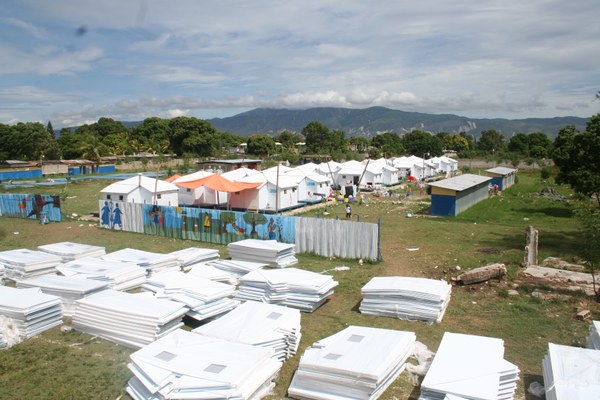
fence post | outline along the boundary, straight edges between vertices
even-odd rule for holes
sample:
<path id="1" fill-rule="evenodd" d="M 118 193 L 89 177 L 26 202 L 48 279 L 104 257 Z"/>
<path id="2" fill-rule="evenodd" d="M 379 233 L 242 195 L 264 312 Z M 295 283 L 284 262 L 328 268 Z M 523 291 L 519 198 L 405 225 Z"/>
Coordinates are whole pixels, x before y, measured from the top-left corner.
<path id="1" fill-rule="evenodd" d="M 381 220 L 379 217 L 377 223 L 378 227 L 378 231 L 377 250 L 377 261 L 381 261 L 382 257 L 381 256 Z"/>

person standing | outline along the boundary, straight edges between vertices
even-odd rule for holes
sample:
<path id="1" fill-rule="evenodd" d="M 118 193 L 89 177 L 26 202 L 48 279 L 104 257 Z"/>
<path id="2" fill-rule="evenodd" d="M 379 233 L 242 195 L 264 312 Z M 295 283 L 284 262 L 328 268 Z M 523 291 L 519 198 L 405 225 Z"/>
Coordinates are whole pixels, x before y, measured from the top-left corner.
<path id="1" fill-rule="evenodd" d="M 346 214 L 346 219 L 350 219 L 351 217 L 351 213 L 352 213 L 351 209 L 350 204 L 346 204 L 345 210 Z"/>

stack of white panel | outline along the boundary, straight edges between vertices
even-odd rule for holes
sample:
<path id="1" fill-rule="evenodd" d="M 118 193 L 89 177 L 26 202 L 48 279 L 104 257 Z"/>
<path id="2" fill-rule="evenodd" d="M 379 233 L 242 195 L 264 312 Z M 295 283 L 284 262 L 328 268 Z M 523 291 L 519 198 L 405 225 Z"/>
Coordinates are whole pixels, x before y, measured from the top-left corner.
<path id="1" fill-rule="evenodd" d="M 10 279 L 16 280 L 56 272 L 55 267 L 62 262 L 61 257 L 37 250 L 21 249 L 14 249 L 0 252 L 0 263 L 4 264 L 5 268 L 5 276 Z"/>
<path id="2" fill-rule="evenodd" d="M 0 265 L 0 285 L 4 284 L 4 277 L 5 269 L 3 264 L 1 262 Z"/>
<path id="3" fill-rule="evenodd" d="M 275 240 L 246 239 L 236 242 L 228 243 L 228 251 L 231 259 L 236 260 L 263 262 L 267 263 L 271 266 L 281 268 L 296 264 L 298 261 L 295 255 L 295 244 L 290 244 L 278 242 Z"/>
<path id="4" fill-rule="evenodd" d="M 504 359 L 504 345 L 502 339 L 445 332 L 436 354 L 421 384 L 421 394 L 418 400 L 443 400 L 449 396 L 477 400 L 508 400 L 513 399 L 519 377 L 519 371 L 518 367 Z"/>
<path id="5" fill-rule="evenodd" d="M 38 246 L 38 250 L 58 256 L 62 258 L 63 262 L 66 262 L 85 257 L 98 257 L 103 255 L 106 253 L 104 247 L 70 242 L 60 242 L 52 244 Z"/>
<path id="6" fill-rule="evenodd" d="M 78 277 L 107 283 L 109 288 L 116 290 L 123 291 L 129 290 L 140 287 L 146 280 L 147 271 L 133 262 L 125 261 L 109 261 L 98 258 L 84 258 L 62 264 L 55 268 L 63 275 L 70 277 Z"/>
<path id="7" fill-rule="evenodd" d="M 185 331 L 180 329 L 142 348 L 131 355 L 131 363 L 127 365 L 134 375 L 129 381 L 126 390 L 134 400 L 165 399 L 257 400 L 266 395 L 274 386 L 274 381 L 281 367 L 282 363 L 273 358 L 271 349 L 240 343 L 230 342 Z"/>
<path id="8" fill-rule="evenodd" d="M 40 288 L 44 293 L 60 297 L 62 301 L 62 312 L 64 316 L 71 317 L 75 310 L 77 300 L 92 294 L 106 289 L 109 283 L 84 279 L 54 275 L 43 275 L 22 280 L 17 281 L 17 288 Z"/>
<path id="9" fill-rule="evenodd" d="M 545 394 L 547 400 L 600 400 L 600 351 L 593 349 L 582 348 L 560 345 L 549 343 L 548 353 L 544 358 L 542 362 L 542 369 L 544 381 Z"/>
<path id="10" fill-rule="evenodd" d="M 593 321 L 593 322 L 590 326 L 590 331 L 586 341 L 586 347 L 590 349 L 593 349 L 600 350 L 600 321 Z"/>
<path id="11" fill-rule="evenodd" d="M 106 290 L 77 301 L 77 307 L 72 320 L 75 329 L 133 348 L 139 348 L 177 329 L 183 325 L 182 320 L 183 315 L 188 311 L 182 303 L 156 298 L 149 293 L 133 294 L 111 290 Z"/>
<path id="12" fill-rule="evenodd" d="M 324 275 L 309 271 L 293 268 L 286 269 L 260 270 L 251 272 L 240 278 L 240 284 L 236 298 L 242 300 L 250 300 L 267 303 L 284 305 L 307 312 L 312 312 L 322 305 L 333 292 L 333 288 L 339 284 L 329 275 Z"/>
<path id="13" fill-rule="evenodd" d="M 0 315 L 10 319 L 12 329 L 17 329 L 20 340 L 27 339 L 42 332 L 58 325 L 62 324 L 61 299 L 56 296 L 45 294 L 39 288 L 22 289 L 0 286 Z"/>
<path id="14" fill-rule="evenodd" d="M 188 274 L 198 277 L 208 279 L 219 282 L 230 284 L 236 286 L 239 282 L 238 277 L 222 269 L 217 268 L 213 265 L 208 263 L 204 264 L 194 264 L 194 267 L 189 270 Z"/>
<path id="15" fill-rule="evenodd" d="M 219 259 L 219 252 L 218 250 L 194 247 L 187 248 L 169 253 L 171 256 L 175 256 L 178 261 L 180 265 L 181 269 L 186 271 L 194 267 L 199 264 L 203 265 L 204 264 L 211 261 L 215 261 Z"/>
<path id="16" fill-rule="evenodd" d="M 119 261 L 134 262 L 139 266 L 146 269 L 148 276 L 162 271 L 173 270 L 179 270 L 180 266 L 177 255 L 156 253 L 130 248 L 126 248 L 102 256 L 101 258 L 108 261 Z"/>
<path id="17" fill-rule="evenodd" d="M 326 400 L 357 399 L 377 399 L 393 382 L 405 368 L 407 358 L 412 354 L 416 338 L 415 333 L 385 329 L 366 327 L 350 326 L 344 330 L 317 342 L 305 350 L 288 390 L 288 395 L 292 398 Z"/>
<path id="18" fill-rule="evenodd" d="M 418 320 L 430 322 L 440 322 L 450 301 L 451 293 L 451 285 L 444 281 L 421 278 L 392 276 L 393 277 L 373 277 L 361 290 L 363 298 L 360 307 L 360 313 L 371 315 L 393 317 L 408 320 Z"/>
<path id="19" fill-rule="evenodd" d="M 239 301 L 229 298 L 235 294 L 235 286 L 199 277 L 180 271 L 168 271 L 149 277 L 143 287 L 146 290 L 153 292 L 157 298 L 165 298 L 182 303 L 189 308 L 187 315 L 198 320 L 202 320 L 220 315 L 231 310 L 239 305 Z"/>
<path id="20" fill-rule="evenodd" d="M 299 310 L 276 305 L 247 301 L 221 317 L 193 330 L 193 332 L 230 341 L 271 348 L 274 350 L 274 357 L 282 361 L 296 354 L 301 336 L 301 318 Z"/>
<path id="21" fill-rule="evenodd" d="M 237 260 L 220 260 L 209 263 L 209 264 L 216 268 L 221 270 L 233 276 L 237 279 L 245 275 L 250 272 L 262 269 L 269 266 L 269 264 L 264 262 L 257 262 Z"/>

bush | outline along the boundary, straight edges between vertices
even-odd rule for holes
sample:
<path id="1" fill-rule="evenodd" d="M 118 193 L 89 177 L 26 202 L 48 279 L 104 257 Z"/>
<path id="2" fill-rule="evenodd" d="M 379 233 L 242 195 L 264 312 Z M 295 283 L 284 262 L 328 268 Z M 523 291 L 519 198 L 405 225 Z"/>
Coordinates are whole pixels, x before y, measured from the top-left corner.
<path id="1" fill-rule="evenodd" d="M 552 172 L 550 168 L 548 167 L 543 167 L 540 171 L 540 173 L 541 179 L 546 180 L 550 178 L 552 176 Z"/>

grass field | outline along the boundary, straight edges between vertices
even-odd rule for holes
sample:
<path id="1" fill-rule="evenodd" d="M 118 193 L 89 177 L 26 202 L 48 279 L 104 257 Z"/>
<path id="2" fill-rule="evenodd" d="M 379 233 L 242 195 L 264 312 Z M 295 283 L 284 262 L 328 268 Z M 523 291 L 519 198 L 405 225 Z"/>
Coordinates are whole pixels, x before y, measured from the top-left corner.
<path id="1" fill-rule="evenodd" d="M 427 215 L 429 197 L 412 195 L 409 201 L 393 197 L 375 197 L 365 193 L 364 202 L 353 204 L 353 215 L 363 221 L 381 221 L 383 262 L 360 265 L 357 260 L 332 259 L 310 255 L 299 255 L 298 267 L 319 272 L 343 265 L 351 270 L 330 272 L 340 283 L 331 299 L 314 313 L 302 315 L 302 341 L 298 355 L 284 363 L 272 399 L 285 399 L 287 388 L 305 347 L 350 325 L 360 325 L 414 331 L 418 339 L 435 352 L 444 331 L 499 337 L 505 341 L 505 358 L 521 368 L 521 379 L 516 398 L 535 399 L 525 391 L 532 381 L 543 383 L 540 364 L 550 342 L 583 347 L 590 323 L 575 319 L 577 308 L 583 306 L 591 310 L 595 320 L 600 317 L 600 305 L 581 295 L 570 294 L 551 301 L 543 301 L 530 295 L 537 285 L 519 280 L 520 264 L 524 256 L 525 230 L 529 224 L 539 230 L 539 246 L 540 260 L 552 255 L 569 260 L 577 260 L 578 228 L 568 203 L 552 201 L 537 195 L 546 184 L 535 171 L 520 174 L 518 183 L 498 196 L 480 203 L 455 218 L 434 218 Z M 131 350 L 69 329 L 68 320 L 62 327 L 58 327 L 0 353 L 0 398 L 31 399 L 107 399 L 128 398 L 123 389 L 130 374 L 126 367 Z M 109 182 L 91 180 L 50 188 L 33 189 L 27 193 L 61 194 L 63 201 L 64 222 L 45 225 L 29 220 L 0 218 L 0 250 L 37 246 L 66 240 L 105 246 L 108 252 L 128 247 L 160 252 L 167 252 L 191 246 L 218 248 L 222 258 L 227 256 L 226 247 L 195 242 L 99 229 L 93 221 L 82 221 L 77 218 L 97 209 L 97 193 Z M 363 315 L 357 311 L 361 300 L 360 288 L 372 277 L 398 275 L 450 279 L 464 270 L 496 262 L 505 262 L 510 272 L 506 280 L 462 287 L 454 286 L 449 307 L 442 323 L 432 325 Z M 382 399 L 417 399 L 419 390 L 411 385 L 408 375 L 404 372 L 383 395 Z M 344 218 L 342 204 L 333 204 L 325 208 L 312 211 L 307 215 L 322 218 Z M 519 296 L 506 296 L 508 288 L 518 288 Z M 552 185 L 555 189 L 568 196 L 568 189 Z M 406 218 L 407 211 L 412 211 L 413 218 Z"/>

